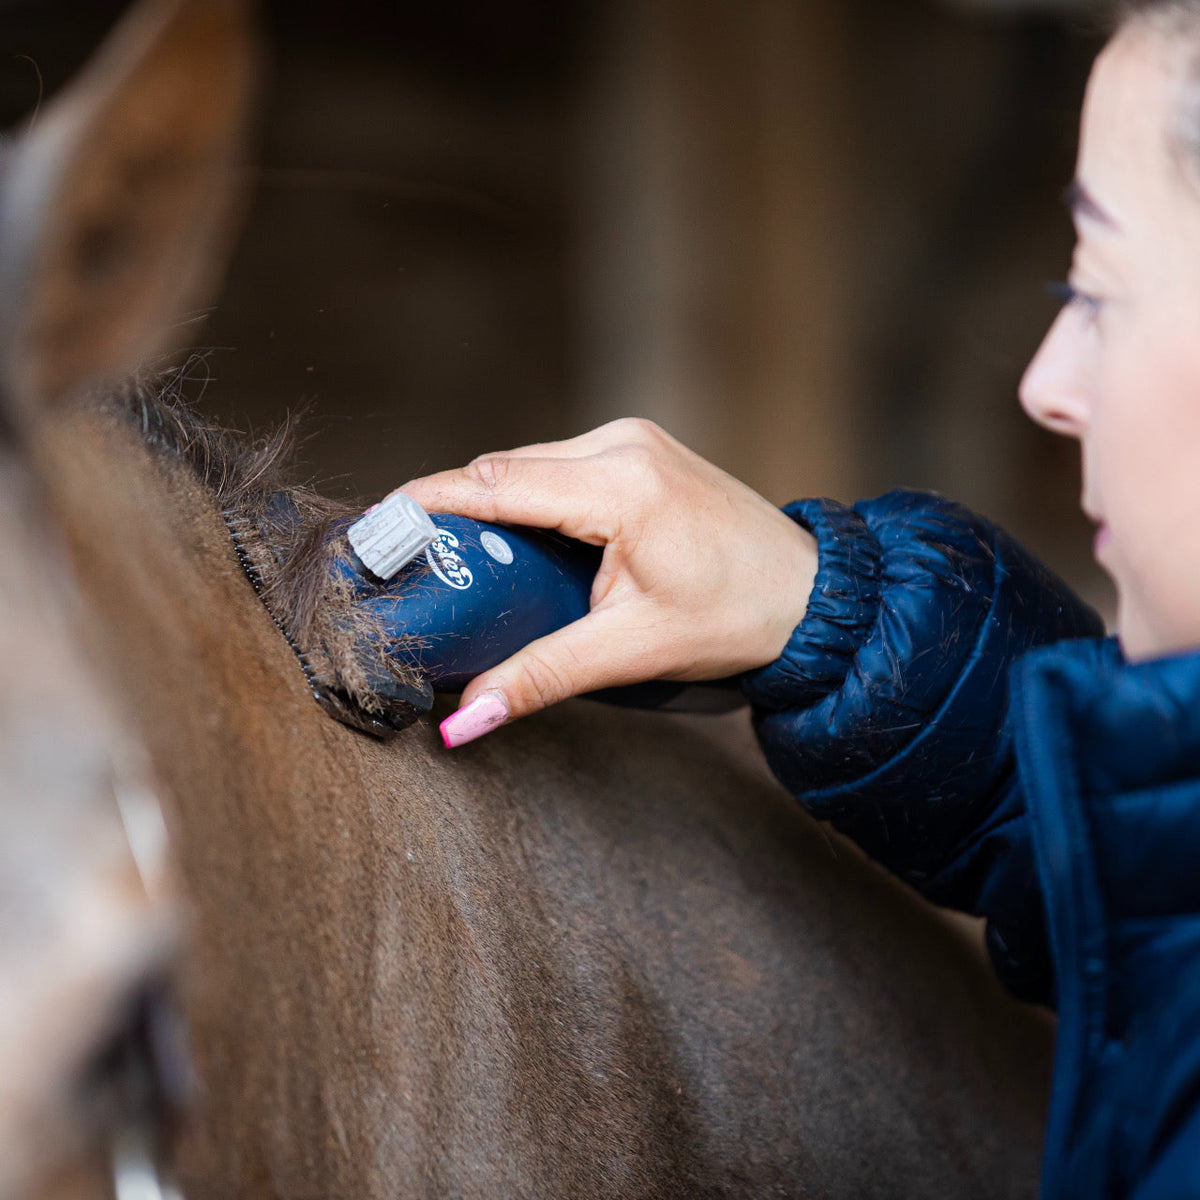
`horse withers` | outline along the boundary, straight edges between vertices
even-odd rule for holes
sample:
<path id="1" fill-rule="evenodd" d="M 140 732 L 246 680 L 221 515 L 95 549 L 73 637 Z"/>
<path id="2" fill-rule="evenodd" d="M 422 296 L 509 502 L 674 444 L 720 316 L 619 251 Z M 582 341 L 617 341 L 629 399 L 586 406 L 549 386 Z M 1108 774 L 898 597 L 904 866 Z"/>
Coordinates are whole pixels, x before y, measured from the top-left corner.
<path id="1" fill-rule="evenodd" d="M 1 856 L 5 955 L 57 904 L 56 953 L 23 959 L 24 1038 L 5 1040 L 0 1071 L 16 1064 L 38 1087 L 0 1097 L 0 1160 L 34 1127 L 65 1131 L 7 1190 L 14 1197 L 111 1185 L 86 1171 L 108 1152 L 95 1130 L 126 1128 L 117 1118 L 84 1124 L 73 1105 L 114 1035 L 95 1015 L 144 1013 L 146 1005 L 99 998 L 154 995 L 169 959 L 190 1038 L 191 1105 L 170 1150 L 172 1172 L 187 1197 L 1017 1196 L 1034 1194 L 1050 1040 L 1046 1021 L 1004 997 L 976 952 L 917 899 L 803 815 L 769 777 L 743 719 L 681 718 L 571 703 L 447 756 L 428 717 L 385 744 L 335 722 L 316 704 L 294 654 L 242 571 L 223 513 L 291 490 L 285 452 L 265 452 L 206 426 L 177 398 L 177 376 L 113 385 L 157 340 L 225 240 L 230 162 L 244 122 L 240 106 L 202 80 L 247 78 L 244 24 L 233 0 L 148 0 L 65 104 L 78 132 L 67 137 L 53 111 L 32 131 L 5 180 L 2 272 L 21 301 L 5 322 L 6 446 L 0 481 L 22 481 L 0 524 L 5 559 L 26 568 L 18 638 L 42 653 L 6 657 L 5 757 L 30 748 L 5 823 L 39 846 L 37 886 L 20 893 L 22 864 Z M 152 826 L 152 790 L 161 796 L 171 850 L 145 883 L 130 847 L 129 795 Z M 173 862 L 183 923 L 158 875 Z M 147 112 L 163 118 L 152 137 L 137 132 Z"/>

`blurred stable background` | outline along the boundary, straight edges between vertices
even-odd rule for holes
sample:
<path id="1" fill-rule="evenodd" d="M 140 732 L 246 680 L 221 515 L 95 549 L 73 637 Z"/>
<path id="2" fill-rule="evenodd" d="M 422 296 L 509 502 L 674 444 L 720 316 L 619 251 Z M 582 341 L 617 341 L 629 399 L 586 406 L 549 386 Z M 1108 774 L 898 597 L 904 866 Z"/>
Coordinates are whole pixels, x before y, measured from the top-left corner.
<path id="1" fill-rule="evenodd" d="M 483 451 L 572 435 L 617 415 L 645 414 L 777 502 L 820 492 L 847 499 L 897 486 L 933 488 L 998 518 L 1105 609 L 1109 592 L 1090 562 L 1090 530 L 1078 513 L 1078 452 L 1036 429 L 1018 412 L 1016 382 L 1054 312 L 1043 282 L 1065 276 L 1072 237 L 1060 196 L 1072 172 L 1079 101 L 1099 30 L 1093 4 L 1012 0 L 397 0 L 278 1 L 262 7 L 269 56 L 248 214 L 223 292 L 192 340 L 213 350 L 195 369 L 204 407 L 230 423 L 261 429 L 306 406 L 306 466 L 328 491 L 374 497 L 413 475 L 459 464 Z M 0 107 L 7 126 L 19 126 L 37 101 L 39 72 L 50 92 L 87 56 L 122 5 L 114 0 L 0 0 Z"/>

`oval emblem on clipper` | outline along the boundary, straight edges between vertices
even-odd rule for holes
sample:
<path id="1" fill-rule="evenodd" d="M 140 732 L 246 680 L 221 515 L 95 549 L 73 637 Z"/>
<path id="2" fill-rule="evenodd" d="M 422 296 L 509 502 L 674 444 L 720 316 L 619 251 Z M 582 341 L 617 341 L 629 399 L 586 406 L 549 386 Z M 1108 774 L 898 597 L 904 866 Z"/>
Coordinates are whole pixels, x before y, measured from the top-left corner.
<path id="1" fill-rule="evenodd" d="M 460 590 L 469 589 L 473 582 L 473 574 L 457 550 L 459 543 L 458 538 L 446 529 L 438 529 L 436 538 L 427 548 L 425 554 L 430 567 L 441 580 L 451 587 Z"/>

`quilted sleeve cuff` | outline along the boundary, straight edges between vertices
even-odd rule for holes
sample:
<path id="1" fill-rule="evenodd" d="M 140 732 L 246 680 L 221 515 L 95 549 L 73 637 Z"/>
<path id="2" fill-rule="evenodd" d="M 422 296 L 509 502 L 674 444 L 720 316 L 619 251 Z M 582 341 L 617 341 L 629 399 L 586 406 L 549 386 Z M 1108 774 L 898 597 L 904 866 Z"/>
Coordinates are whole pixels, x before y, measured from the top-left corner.
<path id="1" fill-rule="evenodd" d="M 783 512 L 815 535 L 818 545 L 818 570 L 806 612 L 778 660 L 742 676 L 742 690 L 757 708 L 773 711 L 807 707 L 840 688 L 858 652 L 876 622 L 880 599 L 881 545 L 856 510 L 827 499 L 809 499 L 787 505 Z"/>

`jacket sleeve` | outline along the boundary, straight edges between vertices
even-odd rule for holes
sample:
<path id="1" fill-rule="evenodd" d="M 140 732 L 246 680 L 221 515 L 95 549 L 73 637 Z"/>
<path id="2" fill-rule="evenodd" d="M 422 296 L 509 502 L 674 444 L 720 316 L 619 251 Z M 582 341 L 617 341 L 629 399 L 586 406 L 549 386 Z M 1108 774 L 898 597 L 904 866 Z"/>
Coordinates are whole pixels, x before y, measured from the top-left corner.
<path id="1" fill-rule="evenodd" d="M 807 613 L 779 660 L 743 678 L 743 687 L 754 706 L 756 730 L 772 769 L 812 815 L 828 821 L 932 901 L 988 918 L 987 943 L 996 970 L 1009 989 L 1025 1000 L 1051 1000 L 1053 977 L 1024 801 L 1014 771 L 1012 740 L 1006 728 L 1009 665 L 1026 650 L 1042 643 L 1104 634 L 1100 618 L 1006 533 L 965 509 L 931 494 L 897 491 L 848 508 L 827 500 L 801 501 L 784 510 L 818 538 L 819 569 Z"/>

